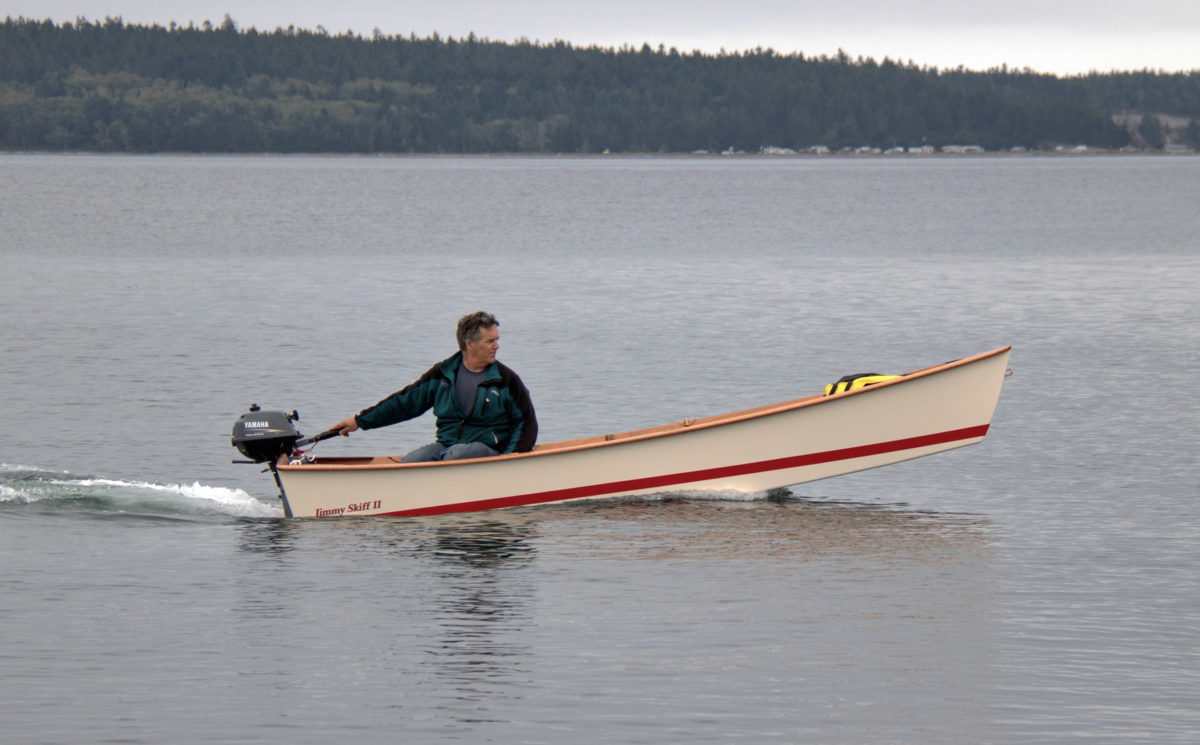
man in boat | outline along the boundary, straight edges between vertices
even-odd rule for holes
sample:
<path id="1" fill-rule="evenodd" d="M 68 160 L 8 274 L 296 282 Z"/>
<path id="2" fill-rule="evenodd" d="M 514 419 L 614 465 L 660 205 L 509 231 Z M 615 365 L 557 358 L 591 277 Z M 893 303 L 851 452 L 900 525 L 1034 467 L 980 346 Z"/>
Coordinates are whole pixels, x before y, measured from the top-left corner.
<path id="1" fill-rule="evenodd" d="M 345 437 L 359 429 L 368 430 L 412 419 L 432 408 L 436 419 L 437 440 L 404 455 L 403 463 L 489 457 L 507 453 L 531 451 L 536 440 L 538 425 L 528 390 L 515 372 L 496 360 L 499 344 L 498 321 L 490 313 L 479 311 L 460 318 L 457 327 L 458 353 L 432 367 L 416 381 L 359 413 L 341 421 L 332 427 Z"/>

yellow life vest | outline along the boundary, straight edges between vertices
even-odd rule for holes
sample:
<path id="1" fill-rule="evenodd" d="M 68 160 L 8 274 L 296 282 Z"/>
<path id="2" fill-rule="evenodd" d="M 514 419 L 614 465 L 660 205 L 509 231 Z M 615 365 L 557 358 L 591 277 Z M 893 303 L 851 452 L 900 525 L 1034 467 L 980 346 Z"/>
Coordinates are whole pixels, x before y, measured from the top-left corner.
<path id="1" fill-rule="evenodd" d="M 898 375 L 886 375 L 875 373 L 862 373 L 844 376 L 834 383 L 826 385 L 824 389 L 824 395 L 830 395 L 858 389 L 880 382 L 902 377 Z"/>

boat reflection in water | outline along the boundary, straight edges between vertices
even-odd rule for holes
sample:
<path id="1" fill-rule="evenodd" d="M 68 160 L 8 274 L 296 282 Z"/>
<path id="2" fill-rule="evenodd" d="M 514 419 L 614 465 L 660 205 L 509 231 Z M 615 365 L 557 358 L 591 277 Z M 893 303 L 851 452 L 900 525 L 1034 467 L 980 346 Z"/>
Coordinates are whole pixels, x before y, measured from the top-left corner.
<path id="1" fill-rule="evenodd" d="M 922 686 L 952 686 L 962 694 L 944 701 L 950 722 L 970 719 L 995 682 L 993 602 L 997 594 L 990 524 L 980 516 L 914 511 L 899 506 L 810 501 L 792 497 L 738 501 L 665 495 L 654 499 L 610 500 L 427 518 L 248 522 L 241 533 L 253 570 L 239 578 L 247 613 L 270 619 L 276 635 L 265 641 L 270 654 L 289 657 L 310 686 L 353 687 L 367 666 L 373 679 L 394 679 L 394 688 L 365 693 L 376 707 L 440 711 L 465 728 L 496 720 L 511 728 L 514 712 L 558 706 L 567 712 L 587 707 L 599 721 L 627 716 L 648 717 L 690 695 L 723 690 L 721 706 L 789 711 L 806 679 L 834 680 L 847 694 L 905 680 L 874 715 L 883 720 L 912 705 Z M 653 693 L 628 709 L 607 711 L 621 696 L 583 701 L 590 681 L 623 679 L 631 674 L 650 680 Z"/>

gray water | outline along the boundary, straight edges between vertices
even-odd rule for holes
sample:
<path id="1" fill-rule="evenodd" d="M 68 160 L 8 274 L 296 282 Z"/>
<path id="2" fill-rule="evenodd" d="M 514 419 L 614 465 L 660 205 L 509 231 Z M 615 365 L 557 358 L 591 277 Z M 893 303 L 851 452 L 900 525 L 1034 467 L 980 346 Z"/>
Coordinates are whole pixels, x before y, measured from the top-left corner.
<path id="1" fill-rule="evenodd" d="M 1200 314 L 1197 309 L 1200 159 L 1163 157 L 883 158 L 217 158 L 3 155 L 0 167 L 0 741 L 18 743 L 451 743 L 1194 743 L 1200 736 L 1200 512 L 1197 500 Z M 229 428 L 249 403 L 301 411 L 300 429 L 310 434 L 396 390 L 452 351 L 457 316 L 483 307 L 501 318 L 502 358 L 530 385 L 546 441 L 647 426 L 806 395 L 849 371 L 901 372 L 1012 343 L 1011 368 L 989 436 L 980 445 L 870 472 L 794 487 L 787 497 L 715 495 L 545 507 L 427 519 L 284 520 L 268 474 L 230 462 Z M 425 419 L 320 445 L 323 455 L 400 452 L 429 440 L 433 424 Z"/>

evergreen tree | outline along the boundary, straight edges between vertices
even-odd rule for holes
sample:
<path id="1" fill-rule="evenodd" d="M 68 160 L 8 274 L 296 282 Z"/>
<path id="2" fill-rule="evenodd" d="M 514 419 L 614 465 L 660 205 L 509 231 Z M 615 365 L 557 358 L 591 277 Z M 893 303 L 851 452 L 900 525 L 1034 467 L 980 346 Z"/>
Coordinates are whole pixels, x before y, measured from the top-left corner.
<path id="1" fill-rule="evenodd" d="M 1137 129 L 1138 134 L 1147 148 L 1155 150 L 1162 150 L 1166 141 L 1166 133 L 1160 121 L 1156 116 L 1150 115 L 1144 115 Z"/>

